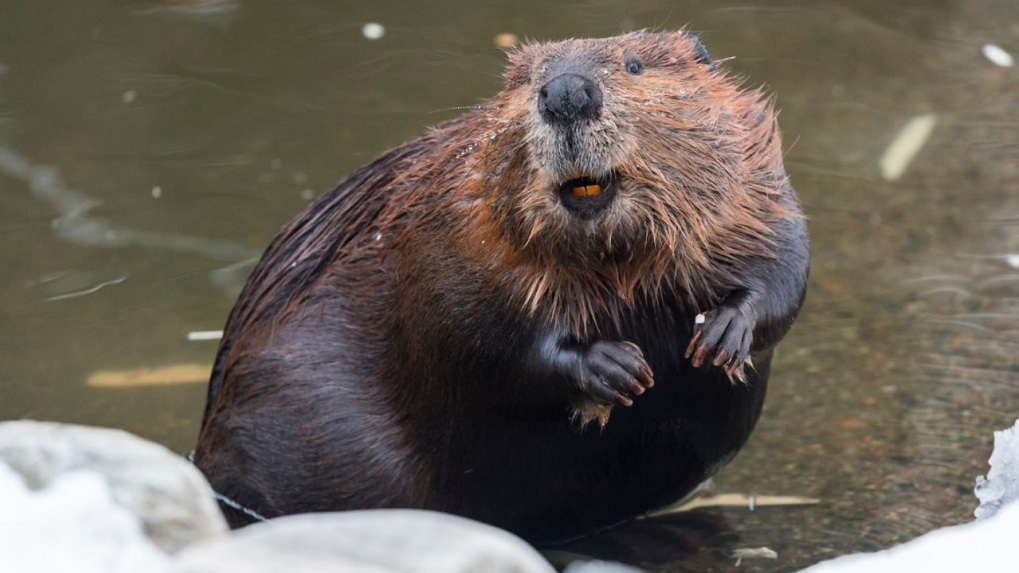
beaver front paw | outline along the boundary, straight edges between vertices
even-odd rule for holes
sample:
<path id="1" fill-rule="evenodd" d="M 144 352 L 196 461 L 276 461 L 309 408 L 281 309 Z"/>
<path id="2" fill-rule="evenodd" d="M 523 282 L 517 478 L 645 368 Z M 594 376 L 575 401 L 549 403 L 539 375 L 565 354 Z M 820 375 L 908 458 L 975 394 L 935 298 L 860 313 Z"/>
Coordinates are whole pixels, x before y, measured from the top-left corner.
<path id="1" fill-rule="evenodd" d="M 744 304 L 724 305 L 697 316 L 694 333 L 684 355 L 690 359 L 694 367 L 701 367 L 710 355 L 712 365 L 722 367 L 731 381 L 747 382 L 743 366 L 751 365 L 750 352 L 756 320 L 752 312 Z"/>
<path id="2" fill-rule="evenodd" d="M 575 403 L 574 416 L 579 419 L 581 426 L 585 426 L 596 418 L 604 429 L 615 404 L 631 406 L 635 397 L 654 385 L 653 374 L 644 358 L 642 350 L 635 344 L 628 342 L 615 342 L 597 341 L 588 346 L 577 366 L 576 381 L 584 396 Z"/>
<path id="3" fill-rule="evenodd" d="M 576 381 L 582 391 L 590 401 L 602 404 L 612 404 L 616 403 L 628 406 L 632 405 L 634 396 L 640 395 L 654 384 L 652 372 L 644 357 L 642 350 L 635 344 L 627 342 L 596 341 L 588 346 L 579 361 Z"/>

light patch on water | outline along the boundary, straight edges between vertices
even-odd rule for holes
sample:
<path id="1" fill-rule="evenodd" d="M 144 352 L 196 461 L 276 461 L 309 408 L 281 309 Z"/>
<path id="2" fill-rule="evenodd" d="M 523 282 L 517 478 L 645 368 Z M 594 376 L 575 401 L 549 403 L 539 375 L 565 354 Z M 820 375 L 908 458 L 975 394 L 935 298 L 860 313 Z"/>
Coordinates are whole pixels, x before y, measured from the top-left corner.
<path id="1" fill-rule="evenodd" d="M 362 34 L 366 39 L 373 40 L 381 39 L 385 33 L 385 29 L 383 25 L 375 22 L 369 22 L 364 25 L 362 29 Z"/>
<path id="2" fill-rule="evenodd" d="M 88 288 L 66 293 L 51 296 L 46 299 L 48 301 L 56 301 L 76 298 L 93 294 L 108 286 L 116 285 L 124 282 L 127 278 L 127 276 L 123 276 L 111 280 L 102 282 Z"/>
<path id="3" fill-rule="evenodd" d="M 102 218 L 91 215 L 90 211 L 100 205 L 99 201 L 69 187 L 65 182 L 56 167 L 43 164 L 37 164 L 9 149 L 0 146 L 0 172 L 25 182 L 33 196 L 48 203 L 56 210 L 57 216 L 51 226 L 58 237 L 76 244 L 100 247 L 132 247 L 153 248 L 197 254 L 220 260 L 239 261 L 245 265 L 259 256 L 260 251 L 241 244 L 203 237 L 170 233 L 145 231 L 121 226 Z M 90 291 L 63 294 L 51 300 L 86 295 L 124 279 L 97 285 Z M 152 191 L 153 197 L 159 197 L 163 191 L 157 186 Z M 212 276 L 212 284 L 217 284 L 216 277 Z"/>
<path id="4" fill-rule="evenodd" d="M 994 64 L 1001 67 L 1012 67 L 1014 64 L 1014 59 L 1012 55 L 1001 47 L 994 44 L 989 43 L 983 45 L 982 50 L 984 57 Z"/>
<path id="5" fill-rule="evenodd" d="M 220 340 L 223 335 L 223 330 L 212 330 L 210 331 L 192 331 L 187 334 L 187 341 L 203 341 Z"/>
<path id="6" fill-rule="evenodd" d="M 937 114 L 929 113 L 913 117 L 899 132 L 885 151 L 879 162 L 879 166 L 882 177 L 887 181 L 894 181 L 899 179 L 905 172 L 916 156 L 926 144 L 937 122 Z"/>

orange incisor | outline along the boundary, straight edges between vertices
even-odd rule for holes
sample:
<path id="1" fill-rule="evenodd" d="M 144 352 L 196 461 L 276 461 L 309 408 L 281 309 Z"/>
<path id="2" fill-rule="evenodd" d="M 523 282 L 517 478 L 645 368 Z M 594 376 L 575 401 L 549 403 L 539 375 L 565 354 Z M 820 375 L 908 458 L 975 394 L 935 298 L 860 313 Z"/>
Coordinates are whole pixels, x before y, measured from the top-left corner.
<path id="1" fill-rule="evenodd" d="M 586 185 L 580 185 L 572 187 L 572 195 L 580 197 L 586 197 L 599 195 L 601 192 L 601 186 L 596 184 L 590 184 Z"/>

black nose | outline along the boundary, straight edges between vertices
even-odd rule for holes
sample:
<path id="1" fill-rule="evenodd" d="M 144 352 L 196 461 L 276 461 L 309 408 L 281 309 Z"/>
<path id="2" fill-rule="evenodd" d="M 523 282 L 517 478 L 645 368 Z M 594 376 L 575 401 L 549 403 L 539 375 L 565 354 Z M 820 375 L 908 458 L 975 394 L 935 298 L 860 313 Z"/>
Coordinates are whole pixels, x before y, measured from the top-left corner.
<path id="1" fill-rule="evenodd" d="M 600 112 L 602 104 L 602 94 L 600 89 L 594 81 L 584 76 L 573 73 L 565 73 L 554 78 L 545 84 L 539 92 L 538 109 L 546 123 L 559 124 L 566 124 L 577 121 L 596 118 Z"/>

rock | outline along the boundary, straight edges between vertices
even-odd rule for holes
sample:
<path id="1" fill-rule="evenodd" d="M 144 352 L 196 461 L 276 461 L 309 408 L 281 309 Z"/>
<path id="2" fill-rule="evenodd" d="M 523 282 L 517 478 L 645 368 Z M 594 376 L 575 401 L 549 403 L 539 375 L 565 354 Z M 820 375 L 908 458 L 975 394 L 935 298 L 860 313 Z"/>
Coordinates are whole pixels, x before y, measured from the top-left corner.
<path id="1" fill-rule="evenodd" d="M 229 537 L 202 542 L 180 553 L 166 573 L 267 573 L 281 571 L 363 573 L 429 572 L 433 573 L 554 573 L 554 569 L 531 547 L 510 533 L 464 518 L 428 511 L 394 509 L 296 515 L 283 517 L 252 525 L 236 531 Z"/>
<path id="2" fill-rule="evenodd" d="M 164 448 L 121 431 L 24 421 L 0 423 L 0 570 L 24 573 L 135 573 L 264 573 L 283 571 L 354 573 L 436 572 L 441 573 L 551 573 L 555 570 L 534 549 L 510 533 L 463 518 L 429 511 L 379 510 L 289 516 L 250 526 L 229 535 L 206 481 L 192 465 Z M 977 522 L 937 530 L 903 545 L 882 552 L 844 556 L 807 568 L 806 573 L 867 573 L 977 569 L 1002 572 L 1014 568 L 1013 542 L 1019 523 L 1019 487 L 1019 419 L 1013 428 L 995 433 L 995 448 L 987 477 L 978 477 L 976 493 L 981 501 Z M 580 573 L 639 571 L 618 563 L 572 563 L 567 571 Z"/>
<path id="3" fill-rule="evenodd" d="M 188 462 L 165 448 L 122 431 L 33 421 L 0 422 L 0 461 L 16 473 L 28 488 L 40 491 L 28 505 L 44 503 L 48 490 L 72 483 L 102 481 L 115 505 L 138 517 L 146 535 L 163 551 L 173 553 L 196 541 L 225 533 L 228 529 L 202 474 Z M 105 525 L 83 518 L 79 525 L 84 536 L 94 527 L 97 536 Z M 20 495 L 12 485 L 3 495 Z M 5 519 L 9 519 L 8 504 L 3 504 Z M 86 504 L 93 501 L 85 495 L 79 502 Z M 0 546 L 6 545 L 7 539 L 0 536 Z M 91 506 L 83 505 L 82 511 L 89 511 Z M 74 511 L 72 503 L 67 511 Z"/>
<path id="4" fill-rule="evenodd" d="M 614 562 L 600 561 L 575 561 L 567 566 L 562 573 L 642 573 L 643 570 L 623 564 Z"/>
<path id="5" fill-rule="evenodd" d="M 1009 504 L 992 517 L 972 523 L 939 529 L 902 545 L 878 553 L 847 555 L 823 562 L 802 571 L 801 573 L 887 573 L 949 571 L 959 571 L 1004 572 L 1017 570 L 1015 545 L 1016 533 L 1019 529 L 1019 504 Z"/>
<path id="6" fill-rule="evenodd" d="M 170 558 L 147 538 L 138 518 L 114 500 L 113 495 L 103 476 L 92 470 L 73 470 L 52 478 L 44 489 L 31 491 L 20 476 L 4 463 L 0 463 L 0 545 L 0 563 L 3 571 L 23 573 L 134 573 L 142 571 L 160 571 Z"/>
<path id="7" fill-rule="evenodd" d="M 981 503 L 974 513 L 978 520 L 994 515 L 1003 505 L 1019 500 L 1019 419 L 1013 427 L 994 433 L 994 448 L 989 460 L 990 469 L 986 477 L 980 475 L 976 480 L 975 494 Z"/>

